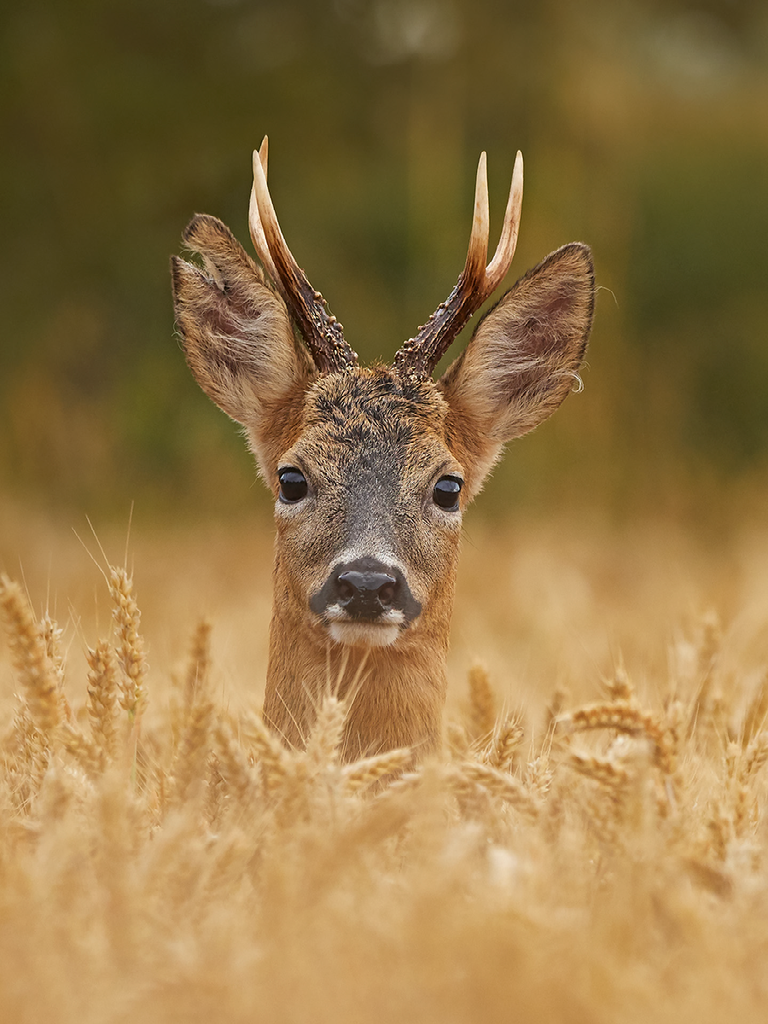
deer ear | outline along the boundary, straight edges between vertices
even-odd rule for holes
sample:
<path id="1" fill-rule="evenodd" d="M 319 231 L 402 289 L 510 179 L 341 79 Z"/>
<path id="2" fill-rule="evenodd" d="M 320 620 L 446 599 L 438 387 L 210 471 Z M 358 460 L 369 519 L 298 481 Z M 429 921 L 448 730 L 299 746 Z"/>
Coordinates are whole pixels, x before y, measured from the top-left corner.
<path id="1" fill-rule="evenodd" d="M 176 321 L 189 367 L 203 390 L 230 417 L 246 427 L 253 440 L 258 438 L 266 412 L 306 385 L 314 369 L 308 353 L 295 339 L 288 313 L 281 299 L 265 285 L 262 273 L 222 222 L 208 215 L 196 215 L 185 230 L 183 239 L 188 248 L 202 256 L 205 270 L 172 256 L 172 280 Z"/>
<path id="2" fill-rule="evenodd" d="M 521 279 L 480 322 L 465 352 L 452 364 L 439 382 L 449 406 L 448 426 L 467 452 L 467 461 L 472 463 L 470 490 L 474 496 L 501 453 L 504 443 L 533 429 L 555 411 L 578 380 L 578 371 L 584 355 L 593 317 L 594 295 L 593 265 L 589 247 L 574 242 L 559 249 Z"/>

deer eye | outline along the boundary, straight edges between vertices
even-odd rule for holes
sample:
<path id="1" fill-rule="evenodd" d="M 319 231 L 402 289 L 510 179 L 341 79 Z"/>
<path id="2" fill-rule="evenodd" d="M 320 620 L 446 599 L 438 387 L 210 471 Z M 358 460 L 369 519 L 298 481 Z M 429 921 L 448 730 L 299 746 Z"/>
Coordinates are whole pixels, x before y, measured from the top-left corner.
<path id="1" fill-rule="evenodd" d="M 302 472 L 294 467 L 286 467 L 278 471 L 278 476 L 280 487 L 279 499 L 285 503 L 295 503 L 301 500 L 307 495 L 308 487 L 307 481 Z"/>
<path id="2" fill-rule="evenodd" d="M 443 476 L 436 482 L 433 492 L 433 499 L 435 503 L 444 510 L 453 511 L 458 509 L 459 494 L 462 487 L 462 480 L 456 477 L 450 476 Z"/>

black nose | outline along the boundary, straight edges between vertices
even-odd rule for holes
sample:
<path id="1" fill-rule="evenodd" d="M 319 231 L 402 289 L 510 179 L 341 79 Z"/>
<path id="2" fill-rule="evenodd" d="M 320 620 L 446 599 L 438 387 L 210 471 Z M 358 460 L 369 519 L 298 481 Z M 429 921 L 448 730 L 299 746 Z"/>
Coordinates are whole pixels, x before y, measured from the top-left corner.
<path id="1" fill-rule="evenodd" d="M 374 618 L 394 605 L 399 591 L 399 582 L 394 576 L 381 572 L 347 570 L 336 575 L 336 602 L 347 611 L 350 616 L 363 618 Z"/>
<path id="2" fill-rule="evenodd" d="M 402 620 L 409 623 L 421 613 L 421 605 L 415 599 L 401 570 L 384 564 L 372 557 L 364 557 L 335 567 L 321 589 L 310 599 L 310 609 L 323 616 L 328 608 L 339 607 L 351 618 L 373 622 L 390 610 L 402 612 Z"/>

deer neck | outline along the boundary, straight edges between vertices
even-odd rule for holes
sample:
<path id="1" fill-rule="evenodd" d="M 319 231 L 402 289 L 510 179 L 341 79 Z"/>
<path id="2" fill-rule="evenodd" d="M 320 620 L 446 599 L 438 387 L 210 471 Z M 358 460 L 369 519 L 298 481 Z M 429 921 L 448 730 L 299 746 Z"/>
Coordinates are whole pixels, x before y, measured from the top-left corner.
<path id="1" fill-rule="evenodd" d="M 423 614 L 415 628 L 395 643 L 385 647 L 355 647 L 332 642 L 321 627 L 308 628 L 305 609 L 290 599 L 277 563 L 264 710 L 265 721 L 291 746 L 303 748 L 324 695 L 333 693 L 350 701 L 342 750 L 347 761 L 403 746 L 412 747 L 417 758 L 439 747 L 442 711 L 446 694 L 446 658 L 453 597 L 452 588 L 428 614 Z"/>

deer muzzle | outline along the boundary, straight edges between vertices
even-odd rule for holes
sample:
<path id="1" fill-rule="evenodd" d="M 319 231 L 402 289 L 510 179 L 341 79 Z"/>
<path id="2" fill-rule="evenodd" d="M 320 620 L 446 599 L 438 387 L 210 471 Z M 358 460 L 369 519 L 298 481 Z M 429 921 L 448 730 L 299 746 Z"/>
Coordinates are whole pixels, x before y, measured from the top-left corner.
<path id="1" fill-rule="evenodd" d="M 365 557 L 335 566 L 324 585 L 310 600 L 310 609 L 324 620 L 333 639 L 339 642 L 375 646 L 388 645 L 417 618 L 421 611 L 421 605 L 414 597 L 403 573 L 397 566 L 387 565 L 372 557 Z"/>

